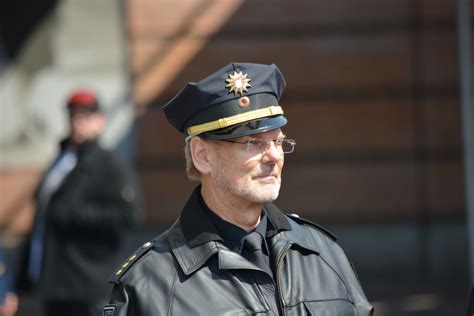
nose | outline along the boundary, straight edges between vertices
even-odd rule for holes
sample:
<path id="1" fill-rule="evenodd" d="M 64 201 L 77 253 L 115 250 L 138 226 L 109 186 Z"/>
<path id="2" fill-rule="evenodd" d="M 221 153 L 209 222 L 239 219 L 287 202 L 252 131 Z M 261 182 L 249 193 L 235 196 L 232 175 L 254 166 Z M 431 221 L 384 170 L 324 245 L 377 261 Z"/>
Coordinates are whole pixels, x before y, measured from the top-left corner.
<path id="1" fill-rule="evenodd" d="M 267 146 L 262 158 L 263 162 L 268 163 L 273 163 L 282 159 L 283 159 L 284 156 L 282 148 L 277 146 L 274 141 L 270 141 Z"/>

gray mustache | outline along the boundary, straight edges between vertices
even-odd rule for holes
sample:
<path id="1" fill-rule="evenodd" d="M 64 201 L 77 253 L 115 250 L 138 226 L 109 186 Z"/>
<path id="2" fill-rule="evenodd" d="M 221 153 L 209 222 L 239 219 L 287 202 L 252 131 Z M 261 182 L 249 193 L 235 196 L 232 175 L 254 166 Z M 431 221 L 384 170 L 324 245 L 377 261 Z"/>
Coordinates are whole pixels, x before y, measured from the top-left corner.
<path id="1" fill-rule="evenodd" d="M 275 173 L 278 177 L 280 174 L 277 170 L 276 166 L 262 166 L 258 172 L 253 176 L 262 176 L 269 175 L 273 173 Z"/>

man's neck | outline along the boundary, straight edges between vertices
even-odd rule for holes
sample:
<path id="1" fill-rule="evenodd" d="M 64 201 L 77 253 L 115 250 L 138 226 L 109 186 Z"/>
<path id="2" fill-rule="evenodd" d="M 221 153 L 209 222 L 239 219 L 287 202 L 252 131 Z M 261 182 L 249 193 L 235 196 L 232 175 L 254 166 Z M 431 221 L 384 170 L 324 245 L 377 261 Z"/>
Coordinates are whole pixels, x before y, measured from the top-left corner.
<path id="1" fill-rule="evenodd" d="M 212 186 L 208 186 L 203 184 L 201 190 L 201 194 L 207 206 L 222 219 L 233 224 L 238 226 L 247 231 L 251 231 L 257 227 L 260 221 L 263 204 L 259 203 L 250 202 L 238 197 L 236 197 L 229 192 L 224 192 L 220 190 L 214 190 Z"/>

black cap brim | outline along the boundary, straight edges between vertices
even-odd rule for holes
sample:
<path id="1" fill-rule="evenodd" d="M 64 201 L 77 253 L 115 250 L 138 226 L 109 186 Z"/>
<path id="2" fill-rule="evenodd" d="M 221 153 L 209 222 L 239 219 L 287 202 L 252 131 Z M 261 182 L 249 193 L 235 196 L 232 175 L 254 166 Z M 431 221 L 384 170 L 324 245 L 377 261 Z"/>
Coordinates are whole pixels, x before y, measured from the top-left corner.
<path id="1" fill-rule="evenodd" d="M 268 117 L 239 124 L 225 128 L 201 134 L 200 137 L 207 139 L 217 139 L 215 140 L 236 138 L 265 132 L 285 126 L 287 123 L 287 119 L 282 115 L 278 115 L 280 116 Z"/>

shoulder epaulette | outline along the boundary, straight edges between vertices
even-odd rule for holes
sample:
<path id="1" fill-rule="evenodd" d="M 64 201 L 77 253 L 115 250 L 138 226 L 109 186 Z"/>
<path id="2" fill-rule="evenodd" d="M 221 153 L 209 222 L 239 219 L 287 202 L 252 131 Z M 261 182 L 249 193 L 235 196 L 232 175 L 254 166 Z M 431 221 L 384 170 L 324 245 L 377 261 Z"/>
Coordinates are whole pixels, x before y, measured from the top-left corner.
<path id="1" fill-rule="evenodd" d="M 296 222 L 301 225 L 311 226 L 321 231 L 330 238 L 335 241 L 337 240 L 337 237 L 335 235 L 325 228 L 313 222 L 303 218 L 296 214 L 285 214 L 289 217 Z"/>
<path id="2" fill-rule="evenodd" d="M 124 261 L 124 262 L 117 270 L 109 279 L 109 283 L 118 283 L 120 279 L 130 268 L 133 264 L 151 249 L 152 249 L 153 242 L 150 242 L 150 241 L 145 243 L 139 248 L 129 257 Z"/>

